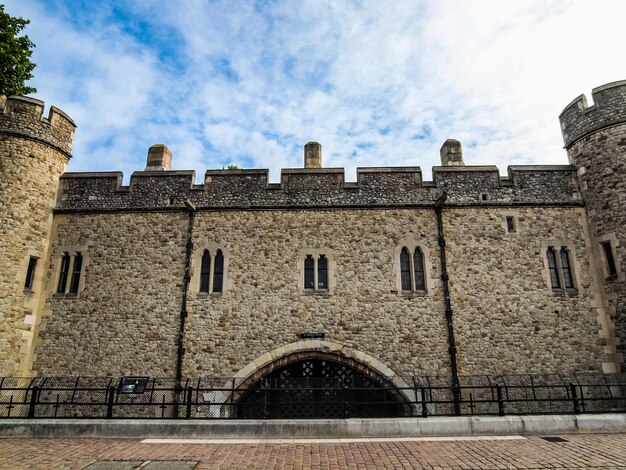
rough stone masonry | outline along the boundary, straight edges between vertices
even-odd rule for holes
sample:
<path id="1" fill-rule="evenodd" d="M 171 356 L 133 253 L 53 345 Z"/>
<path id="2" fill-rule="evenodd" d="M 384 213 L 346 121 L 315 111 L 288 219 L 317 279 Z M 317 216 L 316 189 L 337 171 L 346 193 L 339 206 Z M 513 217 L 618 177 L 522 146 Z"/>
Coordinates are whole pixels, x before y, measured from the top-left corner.
<path id="1" fill-rule="evenodd" d="M 560 115 L 570 166 L 511 166 L 503 177 L 494 166 L 464 166 L 460 142 L 450 139 L 442 146 L 442 165 L 425 178 L 419 167 L 359 168 L 356 182 L 345 182 L 343 169 L 322 167 L 322 146 L 312 141 L 305 146 L 305 168 L 282 170 L 280 183 L 269 183 L 268 170 L 208 170 L 201 185 L 192 171 L 170 171 L 172 155 L 164 144 L 150 148 L 146 170 L 133 173 L 128 186 L 123 186 L 121 173 L 63 173 L 71 151 L 74 123 L 57 108 L 42 118 L 43 102 L 19 96 L 0 100 L 0 167 L 4 181 L 0 189 L 0 370 L 1 376 L 122 375 L 175 376 L 180 365 L 184 377 L 259 378 L 297 358 L 333 358 L 356 369 L 387 378 L 451 374 L 453 347 L 459 375 L 529 373 L 620 372 L 626 339 L 625 282 L 626 244 L 626 82 L 616 82 L 593 90 L 594 106 L 579 97 Z M 444 285 L 448 286 L 450 307 L 445 303 Z M 448 261 L 443 277 L 442 249 Z M 454 329 L 454 344 L 450 344 L 449 326 Z M 437 221 L 436 207 L 441 211 L 441 231 Z"/>

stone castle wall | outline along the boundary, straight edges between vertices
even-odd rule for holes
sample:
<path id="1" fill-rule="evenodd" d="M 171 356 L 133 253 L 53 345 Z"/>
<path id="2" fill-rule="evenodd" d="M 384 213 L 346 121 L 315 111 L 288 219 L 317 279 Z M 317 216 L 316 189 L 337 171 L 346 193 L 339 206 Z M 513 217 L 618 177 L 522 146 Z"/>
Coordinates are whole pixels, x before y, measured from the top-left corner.
<path id="1" fill-rule="evenodd" d="M 41 329 L 41 346 L 37 349 L 36 372 L 41 375 L 97 375 L 138 373 L 162 377 L 173 377 L 176 363 L 176 335 L 178 331 L 185 257 L 186 215 L 181 213 L 136 214 L 57 216 L 48 272 L 49 280 L 46 308 L 52 314 L 45 317 Z M 56 276 L 62 252 L 78 248 L 88 263 L 83 263 L 84 288 L 75 296 L 55 293 Z"/>
<path id="2" fill-rule="evenodd" d="M 431 208 L 366 209 L 197 211 L 193 235 L 194 250 L 185 344 L 184 376 L 231 377 L 260 356 L 298 341 L 302 332 L 324 332 L 326 341 L 342 344 L 376 359 L 399 375 L 450 375 L 450 368 L 435 214 Z M 561 372 L 601 369 L 604 359 L 592 297 L 588 247 L 583 230 L 583 209 L 574 207 L 473 208 L 444 208 L 444 223 L 448 249 L 450 282 L 461 374 Z M 83 291 L 75 298 L 51 296 L 47 307 L 55 313 L 46 320 L 35 368 L 41 375 L 91 375 L 139 373 L 156 376 L 172 376 L 176 362 L 176 338 L 180 312 L 188 214 L 182 211 L 155 212 L 69 213 L 61 216 L 51 252 L 58 253 L 62 246 L 84 245 L 89 258 Z M 546 275 L 544 250 L 547 243 L 567 244 L 573 252 L 578 289 L 575 294 L 557 296 L 551 292 Z M 428 294 L 398 292 L 398 246 L 418 242 L 426 256 Z M 303 291 L 298 283 L 301 254 L 314 250 L 329 255 L 334 286 L 331 293 Z M 205 247 L 222 249 L 226 256 L 225 291 L 221 294 L 198 294 L 199 255 Z M 516 217 L 516 233 L 507 233 L 506 216 Z"/>
<path id="3" fill-rule="evenodd" d="M 268 170 L 208 170 L 202 184 L 196 184 L 194 171 L 170 171 L 169 151 L 162 145 L 153 147 L 147 171 L 134 173 L 125 187 L 122 173 L 61 173 L 70 155 L 74 123 L 55 107 L 43 118 L 43 103 L 29 98 L 0 98 L 0 170 L 6 182 L 0 189 L 0 267 L 0 372 L 4 375 L 128 375 L 175 377 L 190 219 L 194 221 L 182 375 L 248 378 L 289 352 L 331 348 L 385 376 L 451 375 L 451 368 L 434 203 L 446 192 L 443 220 L 459 374 L 564 373 L 586 371 L 618 372 L 626 344 L 626 211 L 626 106 L 626 81 L 595 88 L 593 107 L 580 96 L 559 116 L 571 166 L 511 166 L 503 177 L 494 166 L 464 167 L 458 141 L 453 166 L 434 167 L 431 181 L 424 180 L 421 168 L 358 168 L 356 182 L 346 182 L 343 169 L 321 168 L 321 147 L 314 143 L 320 161 L 303 169 L 283 169 L 280 183 L 270 183 Z M 403 246 L 420 247 L 425 257 L 426 293 L 401 291 L 399 253 Z M 224 292 L 199 293 L 200 263 L 204 249 L 225 254 Z M 303 257 L 311 253 L 328 257 L 330 276 L 328 290 L 313 292 L 303 289 Z M 548 247 L 570 253 L 575 289 L 552 289 L 546 254 Z M 63 253 L 81 254 L 82 270 L 79 291 L 56 293 Z M 618 274 L 607 277 L 602 242 L 614 248 Z M 33 289 L 23 289 L 29 257 L 39 258 Z M 301 339 L 302 333 L 323 333 L 324 339 Z M 442 152 L 442 162 L 452 161 Z"/>
<path id="4" fill-rule="evenodd" d="M 586 171 L 580 177 L 584 183 L 588 216 L 590 220 L 591 234 L 594 240 L 595 266 L 599 278 L 605 280 L 601 287 L 606 301 L 606 313 L 614 324 L 616 338 L 615 351 L 621 362 L 626 355 L 626 199 L 615 197 L 616 194 L 626 194 L 626 124 L 621 126 L 601 130 L 574 143 L 568 150 L 571 159 Z M 600 243 L 611 243 L 617 267 L 617 276 L 609 279 L 604 251 Z M 599 165 L 596 159 L 600 159 L 605 170 L 599 175 L 592 173 Z M 606 149 L 618 149 L 622 147 L 621 153 L 610 152 Z"/>
<path id="5" fill-rule="evenodd" d="M 44 267 L 46 261 L 52 223 L 52 210 L 55 204 L 59 178 L 66 168 L 74 129 L 74 123 L 58 109 L 52 108 L 47 118 L 42 115 L 44 104 L 40 101 L 27 98 L 0 96 L 0 173 L 2 180 L 0 187 L 0 280 L 0 373 L 7 375 L 28 375 L 31 369 L 40 320 L 41 294 L 45 284 Z M 30 257 L 38 258 L 32 289 L 25 289 L 25 279 Z"/>
<path id="6" fill-rule="evenodd" d="M 622 361 L 626 355 L 626 81 L 608 84 L 593 90 L 594 105 L 588 106 L 584 96 L 580 97 L 567 107 L 560 118 L 569 159 L 577 169 L 581 184 L 582 194 L 586 203 L 598 277 L 603 280 L 601 287 L 604 300 L 601 310 L 615 326 L 616 342 L 612 345 L 616 361 Z M 609 243 L 613 249 L 618 275 L 610 277 L 607 271 L 607 264 L 601 243 Z"/>
<path id="7" fill-rule="evenodd" d="M 454 322 L 459 358 L 459 375 L 514 373 L 557 373 L 564 371 L 601 370 L 607 359 L 603 352 L 605 341 L 598 334 L 599 326 L 595 305 L 598 300 L 593 293 L 594 279 L 590 270 L 590 244 L 585 232 L 585 209 L 571 208 L 476 209 L 452 209 L 444 212 L 451 294 L 454 313 Z M 576 290 L 571 292 L 553 292 L 550 286 L 545 252 L 548 246 L 567 247 L 570 252 Z M 515 232 L 510 233 L 504 229 L 503 220 L 507 215 L 515 218 Z"/>

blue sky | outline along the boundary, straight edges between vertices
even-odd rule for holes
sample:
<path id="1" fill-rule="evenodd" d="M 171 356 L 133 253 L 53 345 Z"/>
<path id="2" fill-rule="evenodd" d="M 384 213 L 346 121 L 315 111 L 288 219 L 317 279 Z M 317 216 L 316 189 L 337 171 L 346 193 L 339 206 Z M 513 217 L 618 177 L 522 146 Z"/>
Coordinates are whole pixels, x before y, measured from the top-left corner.
<path id="1" fill-rule="evenodd" d="M 621 52 L 626 41 L 626 2 L 619 0 L 548 0 L 318 1 L 86 0 L 3 0 L 8 13 L 32 20 L 26 31 L 35 43 L 35 78 L 29 83 L 39 90 L 34 96 L 67 112 L 78 125 L 70 171 L 124 171 L 126 182 L 133 171 L 144 170 L 148 146 L 164 142 L 173 153 L 173 169 L 194 169 L 200 182 L 206 170 L 233 164 L 246 168 L 269 168 L 271 181 L 278 181 L 281 168 L 302 167 L 304 143 L 313 140 L 322 143 L 324 167 L 346 167 L 346 178 L 354 181 L 356 166 L 421 166 L 426 180 L 430 178 L 432 166 L 439 164 L 439 148 L 447 137 L 462 141 L 467 165 L 497 165 L 503 174 L 509 164 L 567 164 L 557 117 L 569 101 L 601 84 L 626 78 L 626 65 Z"/>

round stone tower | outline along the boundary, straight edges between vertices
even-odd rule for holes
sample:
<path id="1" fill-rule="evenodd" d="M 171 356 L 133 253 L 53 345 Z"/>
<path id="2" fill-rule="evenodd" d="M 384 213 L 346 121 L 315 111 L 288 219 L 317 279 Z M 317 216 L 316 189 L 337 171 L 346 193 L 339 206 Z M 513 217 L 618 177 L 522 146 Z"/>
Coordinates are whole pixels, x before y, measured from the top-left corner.
<path id="1" fill-rule="evenodd" d="M 626 141 L 626 81 L 618 81 L 596 88 L 592 91 L 593 105 L 589 106 L 583 94 L 567 106 L 559 117 L 565 145 L 570 163 L 577 168 L 583 197 L 586 203 L 591 246 L 597 276 L 598 292 L 603 305 L 599 306 L 599 317 L 606 316 L 605 328 L 614 328 L 614 332 L 609 331 L 605 348 L 614 369 L 624 369 L 624 358 L 626 351 Z"/>
<path id="2" fill-rule="evenodd" d="M 47 270 L 48 248 L 52 226 L 53 210 L 59 185 L 59 178 L 64 171 L 70 157 L 75 124 L 64 112 L 52 107 L 47 117 L 43 116 L 44 103 L 33 98 L 0 96 L 0 175 L 2 179 L 0 186 L 0 281 L 0 376 L 31 375 L 38 330 L 45 295 L 43 291 Z"/>

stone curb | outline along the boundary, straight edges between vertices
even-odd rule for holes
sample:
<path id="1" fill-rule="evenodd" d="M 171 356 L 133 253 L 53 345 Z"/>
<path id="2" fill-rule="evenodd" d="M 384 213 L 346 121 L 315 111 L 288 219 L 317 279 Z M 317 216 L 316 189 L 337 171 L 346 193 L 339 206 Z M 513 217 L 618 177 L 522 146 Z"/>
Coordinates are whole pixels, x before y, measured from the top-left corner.
<path id="1" fill-rule="evenodd" d="M 229 420 L 219 421 L 197 420 L 126 420 L 38 419 L 34 420 L 18 419 L 0 420 L 0 437 L 105 437 L 128 438 L 322 438 L 373 437 L 414 437 L 508 435 L 533 435 L 587 433 L 611 433 L 626 432 L 626 414 L 595 414 L 587 415 L 507 416 L 407 418 L 326 420 Z"/>

